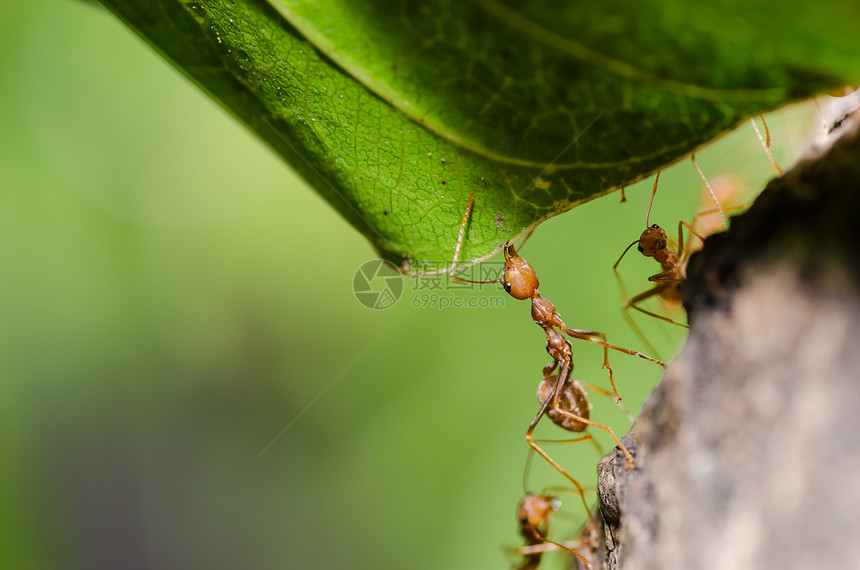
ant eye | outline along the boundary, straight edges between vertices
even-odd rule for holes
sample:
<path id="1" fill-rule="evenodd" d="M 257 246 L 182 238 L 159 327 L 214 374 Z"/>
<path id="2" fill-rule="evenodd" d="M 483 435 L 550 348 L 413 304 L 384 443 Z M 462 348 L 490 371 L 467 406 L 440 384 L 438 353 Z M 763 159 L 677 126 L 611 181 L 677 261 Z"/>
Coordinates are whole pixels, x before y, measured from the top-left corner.
<path id="1" fill-rule="evenodd" d="M 655 224 L 654 223 L 651 227 L 654 229 L 659 229 L 659 225 Z"/>
<path id="2" fill-rule="evenodd" d="M 643 246 L 639 245 L 638 247 L 637 245 L 637 249 L 641 254 L 644 250 Z"/>
<path id="3" fill-rule="evenodd" d="M 504 289 L 506 293 L 510 294 L 511 292 L 511 286 L 510 282 L 505 282 L 501 285 L 503 285 L 503 289 Z"/>

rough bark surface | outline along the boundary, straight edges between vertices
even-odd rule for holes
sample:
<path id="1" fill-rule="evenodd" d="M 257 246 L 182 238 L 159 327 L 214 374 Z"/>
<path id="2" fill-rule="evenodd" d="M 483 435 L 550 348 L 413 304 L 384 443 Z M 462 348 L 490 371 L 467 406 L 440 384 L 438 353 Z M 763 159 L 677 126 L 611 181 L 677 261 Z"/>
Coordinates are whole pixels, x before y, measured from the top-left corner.
<path id="1" fill-rule="evenodd" d="M 860 129 L 846 122 L 836 143 L 770 183 L 748 212 L 734 219 L 729 232 L 709 238 L 703 250 L 692 257 L 684 292 L 691 329 L 687 343 L 645 405 L 625 443 L 636 458 L 636 469 L 628 471 L 620 454 L 610 454 L 600 464 L 600 549 L 589 556 L 596 568 L 634 570 L 847 568 L 860 566 L 856 552 L 860 531 L 860 267 Z"/>

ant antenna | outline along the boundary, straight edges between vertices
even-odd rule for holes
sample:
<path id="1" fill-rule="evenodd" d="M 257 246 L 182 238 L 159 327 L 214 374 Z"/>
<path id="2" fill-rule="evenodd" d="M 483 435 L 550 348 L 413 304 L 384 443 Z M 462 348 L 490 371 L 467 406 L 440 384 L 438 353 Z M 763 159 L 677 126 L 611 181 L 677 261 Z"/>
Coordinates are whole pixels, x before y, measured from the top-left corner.
<path id="1" fill-rule="evenodd" d="M 467 224 L 475 198 L 475 192 L 473 191 L 470 195 L 468 201 L 462 220 L 458 234 L 458 238 L 455 246 L 451 269 L 452 274 L 456 269 L 459 256 L 464 237 Z"/>
<path id="2" fill-rule="evenodd" d="M 829 127 L 821 108 L 817 98 L 813 98 L 812 101 L 815 107 L 816 113 L 822 126 L 823 131 L 825 135 L 829 133 Z"/>
<path id="3" fill-rule="evenodd" d="M 755 132 L 760 141 L 769 160 L 780 176 L 784 173 L 782 169 L 775 160 L 770 150 L 771 140 L 770 133 L 766 122 L 763 116 L 759 115 L 765 130 L 766 138 L 762 136 L 762 134 L 759 129 L 755 120 L 755 118 L 751 117 L 750 121 Z"/>
<path id="4" fill-rule="evenodd" d="M 646 227 L 650 226 L 649 225 L 649 221 L 650 213 L 656 193 L 659 179 L 660 175 L 662 171 L 658 171 L 657 175 L 656 175 L 652 191 L 652 195 L 649 204 L 649 206 L 646 212 L 646 218 L 645 223 Z"/>
<path id="5" fill-rule="evenodd" d="M 523 489 L 524 493 L 528 493 L 529 486 L 528 481 L 531 471 L 531 467 L 534 455 L 534 449 L 531 447 L 529 447 L 528 453 L 524 468 L 523 475 Z"/>
<path id="6" fill-rule="evenodd" d="M 695 152 L 691 156 L 691 161 L 699 174 L 705 185 L 716 206 L 720 216 L 721 223 L 724 228 L 726 227 L 726 218 L 722 206 L 713 189 L 695 159 Z"/>
<path id="7" fill-rule="evenodd" d="M 518 247 L 517 248 L 518 251 L 521 250 L 526 243 L 532 236 L 536 230 L 536 226 L 533 226 L 523 238 Z"/>

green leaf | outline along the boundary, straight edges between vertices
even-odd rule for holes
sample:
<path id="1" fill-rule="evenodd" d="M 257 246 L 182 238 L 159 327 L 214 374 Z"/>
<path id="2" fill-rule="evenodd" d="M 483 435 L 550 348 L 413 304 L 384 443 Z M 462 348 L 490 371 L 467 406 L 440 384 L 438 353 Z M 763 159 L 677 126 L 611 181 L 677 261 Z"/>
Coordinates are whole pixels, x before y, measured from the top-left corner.
<path id="1" fill-rule="evenodd" d="M 860 80 L 854 25 L 860 18 L 860 6 L 835 0 L 751 3 L 729 0 L 709 5 L 673 0 L 648 4 L 633 1 L 516 3 L 511 0 L 441 1 L 331 0 L 323 4 L 296 0 L 147 0 L 135 3 L 101 0 L 175 65 L 263 138 L 295 168 L 387 258 L 409 271 L 430 272 L 450 264 L 469 193 L 477 194 L 460 260 L 477 260 L 547 218 L 644 177 L 681 158 L 755 114 Z"/>

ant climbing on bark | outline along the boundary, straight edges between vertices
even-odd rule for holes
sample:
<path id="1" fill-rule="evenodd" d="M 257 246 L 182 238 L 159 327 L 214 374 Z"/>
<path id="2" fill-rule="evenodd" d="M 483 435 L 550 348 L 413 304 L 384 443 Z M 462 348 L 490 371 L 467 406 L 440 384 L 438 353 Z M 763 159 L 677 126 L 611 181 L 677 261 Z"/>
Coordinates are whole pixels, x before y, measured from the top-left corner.
<path id="1" fill-rule="evenodd" d="M 682 220 L 678 224 L 678 238 L 674 248 L 665 229 L 656 224 L 650 224 L 650 214 L 656 194 L 661 172 L 656 175 L 645 219 L 646 227 L 638 239 L 628 245 L 613 266 L 624 301 L 622 311 L 627 322 L 650 351 L 657 352 L 630 316 L 629 310 L 633 309 L 647 315 L 684 328 L 689 327 L 669 317 L 641 307 L 640 303 L 652 297 L 658 297 L 670 305 L 681 305 L 681 287 L 686 277 L 686 268 L 691 254 L 695 251 L 692 240 L 694 235 L 704 244 L 705 235 L 695 229 L 699 218 L 716 213 L 720 215 L 719 228 L 726 228 L 725 212 L 746 209 L 749 204 L 724 208 L 721 204 L 716 192 L 707 179 L 698 164 L 693 153 L 691 160 L 702 180 L 716 208 L 699 212 L 689 223 Z M 634 244 L 642 255 L 655 259 L 661 265 L 661 271 L 649 277 L 649 281 L 655 283 L 653 287 L 628 299 L 624 286 L 618 271 L 619 264 Z M 770 134 L 762 117 L 768 139 L 763 139 L 753 119 L 753 125 L 775 169 L 781 174 L 782 171 L 769 152 Z M 684 227 L 688 231 L 686 241 L 684 237 Z"/>
<path id="2" fill-rule="evenodd" d="M 625 299 L 623 310 L 625 317 L 643 341 L 649 345 L 627 312 L 631 308 L 648 315 L 682 327 L 688 327 L 668 317 L 640 307 L 639 303 L 653 296 L 657 296 L 670 303 L 680 303 L 680 287 L 685 278 L 685 272 L 690 250 L 689 243 L 693 235 L 705 240 L 693 227 L 696 218 L 691 225 L 681 220 L 678 225 L 678 251 L 671 246 L 666 230 L 655 224 L 649 224 L 651 210 L 658 185 L 661 172 L 658 172 L 655 178 L 651 199 L 646 215 L 646 227 L 638 239 L 629 244 L 612 267 L 622 290 L 622 296 L 627 297 L 617 269 L 621 261 L 634 244 L 642 255 L 653 258 L 661 265 L 661 272 L 650 276 L 647 280 L 656 283 L 652 288 L 629 299 Z M 689 230 L 687 242 L 684 241 L 683 230 L 684 226 Z M 723 212 L 721 207 L 719 213 Z"/>
<path id="3" fill-rule="evenodd" d="M 693 249 L 692 237 L 696 236 L 703 244 L 706 232 L 698 232 L 695 228 L 700 217 L 718 213 L 720 217 L 719 227 L 724 229 L 726 225 L 725 212 L 748 208 L 749 204 L 727 208 L 723 208 L 720 199 L 697 162 L 695 152 L 690 158 L 716 208 L 699 212 L 690 223 L 679 221 L 678 228 L 677 251 L 671 244 L 666 230 L 655 224 L 650 224 L 650 216 L 661 172 L 656 175 L 648 208 L 646 212 L 645 229 L 637 240 L 628 245 L 613 266 L 624 300 L 623 313 L 630 326 L 648 349 L 656 353 L 653 347 L 629 315 L 629 309 L 634 309 L 642 313 L 678 326 L 689 328 L 684 324 L 680 323 L 667 316 L 659 314 L 641 307 L 640 303 L 651 297 L 658 297 L 670 305 L 679 305 L 681 300 L 680 288 L 686 276 L 686 266 Z M 634 244 L 644 256 L 653 258 L 661 265 L 661 272 L 650 276 L 648 280 L 656 284 L 653 287 L 631 298 L 627 299 L 623 284 L 617 270 L 622 259 Z M 780 176 L 783 172 L 770 151 L 771 139 L 769 128 L 763 116 L 759 116 L 766 134 L 763 136 L 754 118 L 750 118 L 751 124 L 770 162 Z M 684 226 L 689 231 L 685 242 L 683 234 Z"/>
<path id="4" fill-rule="evenodd" d="M 550 549 L 563 549 L 577 556 L 588 568 L 593 568 L 589 561 L 574 548 L 583 545 L 583 540 L 576 543 L 561 543 L 548 538 L 549 517 L 560 508 L 560 502 L 558 498 L 552 495 L 527 493 L 520 502 L 517 509 L 518 529 L 528 545 L 517 550 L 524 556 L 523 562 L 519 565 L 518 570 L 536 570 L 540 563 L 543 552 Z"/>

